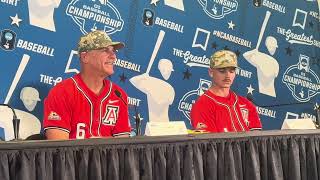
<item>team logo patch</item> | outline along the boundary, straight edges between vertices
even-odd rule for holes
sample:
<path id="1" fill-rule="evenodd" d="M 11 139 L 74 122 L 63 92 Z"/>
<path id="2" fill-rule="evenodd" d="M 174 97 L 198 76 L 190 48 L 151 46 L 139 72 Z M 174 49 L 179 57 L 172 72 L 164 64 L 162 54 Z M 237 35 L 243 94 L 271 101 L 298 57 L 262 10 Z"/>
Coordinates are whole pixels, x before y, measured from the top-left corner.
<path id="1" fill-rule="evenodd" d="M 249 120 L 248 119 L 249 113 L 248 109 L 244 108 L 240 108 L 242 116 L 247 126 L 249 126 Z"/>
<path id="2" fill-rule="evenodd" d="M 61 118 L 56 112 L 52 111 L 51 111 L 48 117 L 48 120 L 61 120 Z"/>
<path id="3" fill-rule="evenodd" d="M 201 129 L 199 130 L 207 128 L 207 125 L 201 122 L 197 124 L 196 129 Z"/>
<path id="4" fill-rule="evenodd" d="M 115 125 L 118 119 L 119 107 L 120 106 L 115 106 L 107 105 L 106 107 L 106 111 L 102 121 L 103 124 L 113 126 Z"/>

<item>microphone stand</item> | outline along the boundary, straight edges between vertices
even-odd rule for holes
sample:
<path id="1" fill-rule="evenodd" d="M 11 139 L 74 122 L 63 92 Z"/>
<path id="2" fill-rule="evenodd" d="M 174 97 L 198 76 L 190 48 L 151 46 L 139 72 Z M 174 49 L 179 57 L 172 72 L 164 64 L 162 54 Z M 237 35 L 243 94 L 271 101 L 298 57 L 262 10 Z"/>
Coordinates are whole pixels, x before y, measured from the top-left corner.
<path id="1" fill-rule="evenodd" d="M 320 105 L 319 105 L 316 107 L 315 108 L 317 116 L 316 120 L 317 122 L 316 121 L 317 127 L 316 125 L 317 129 L 320 129 Z"/>
<path id="2" fill-rule="evenodd" d="M 15 111 L 10 105 L 6 104 L 0 104 L 0 106 L 6 106 L 12 110 L 13 114 L 13 119 L 12 119 L 14 134 L 14 139 L 11 141 L 15 141 L 19 140 L 19 133 L 20 119 L 17 118 Z"/>
<path id="3" fill-rule="evenodd" d="M 141 134 L 141 121 L 140 114 L 138 112 L 136 104 L 134 107 L 135 107 L 135 115 L 134 119 L 135 117 L 136 131 L 136 136 L 140 136 Z M 114 92 L 117 97 L 120 98 L 123 103 L 127 106 L 128 106 L 127 102 L 123 99 L 121 92 L 117 90 L 114 91 Z"/>
<path id="4" fill-rule="evenodd" d="M 140 114 L 138 112 L 136 104 L 135 106 L 135 117 L 136 131 L 136 135 L 139 136 L 141 135 L 141 123 Z"/>

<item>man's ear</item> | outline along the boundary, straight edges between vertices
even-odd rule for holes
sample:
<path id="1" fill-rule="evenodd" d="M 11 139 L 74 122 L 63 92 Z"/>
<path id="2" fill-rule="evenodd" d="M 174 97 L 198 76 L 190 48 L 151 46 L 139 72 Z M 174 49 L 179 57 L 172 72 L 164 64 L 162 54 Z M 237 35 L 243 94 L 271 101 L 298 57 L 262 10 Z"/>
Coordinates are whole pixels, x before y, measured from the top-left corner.
<path id="1" fill-rule="evenodd" d="M 80 60 L 81 61 L 84 63 L 86 63 L 88 61 L 86 57 L 87 53 L 86 52 L 82 52 L 79 54 Z"/>
<path id="2" fill-rule="evenodd" d="M 213 76 L 212 71 L 209 67 L 208 72 L 209 75 L 212 79 Z"/>

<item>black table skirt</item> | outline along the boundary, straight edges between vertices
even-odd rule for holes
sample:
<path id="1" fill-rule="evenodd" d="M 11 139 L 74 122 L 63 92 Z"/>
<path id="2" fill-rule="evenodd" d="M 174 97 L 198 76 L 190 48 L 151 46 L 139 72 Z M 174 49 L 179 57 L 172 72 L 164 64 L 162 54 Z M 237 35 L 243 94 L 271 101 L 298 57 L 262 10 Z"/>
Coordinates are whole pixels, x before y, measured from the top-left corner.
<path id="1" fill-rule="evenodd" d="M 28 141 L 0 143 L 0 180 L 106 180 L 154 180 L 217 180 L 297 180 L 320 180 L 320 155 L 319 150 L 320 130 L 292 130 L 290 131 L 267 131 L 243 133 L 229 133 L 177 136 L 120 138 L 59 141 Z"/>

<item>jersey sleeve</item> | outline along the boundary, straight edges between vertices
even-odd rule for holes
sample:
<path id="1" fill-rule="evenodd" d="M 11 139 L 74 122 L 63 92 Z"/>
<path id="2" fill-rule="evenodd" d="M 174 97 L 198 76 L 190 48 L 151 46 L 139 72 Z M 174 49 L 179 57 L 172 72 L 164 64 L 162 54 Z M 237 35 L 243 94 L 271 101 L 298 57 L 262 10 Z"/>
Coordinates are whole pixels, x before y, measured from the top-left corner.
<path id="1" fill-rule="evenodd" d="M 129 122 L 128 105 L 128 97 L 126 93 L 121 89 L 117 89 L 121 91 L 122 97 L 126 104 L 122 103 L 122 104 L 120 107 L 119 112 L 118 119 L 114 128 L 112 131 L 112 136 L 117 137 L 115 136 L 126 135 L 130 135 L 131 129 L 130 123 Z"/>
<path id="2" fill-rule="evenodd" d="M 249 107 L 249 129 L 252 130 L 260 130 L 262 129 L 262 125 L 258 114 L 257 111 L 256 107 L 252 103 L 248 101 Z"/>
<path id="3" fill-rule="evenodd" d="M 58 86 L 53 88 L 49 93 L 44 102 L 44 115 L 43 124 L 44 130 L 53 129 L 59 129 L 64 131 L 68 133 L 70 133 L 71 127 L 70 120 L 71 118 L 70 103 L 68 103 L 68 97 L 70 98 L 63 89 L 63 87 L 62 86 Z"/>
<path id="4" fill-rule="evenodd" d="M 210 108 L 206 107 L 209 105 L 207 103 L 206 105 L 205 99 L 204 99 L 200 97 L 192 106 L 191 113 L 191 124 L 194 129 L 194 130 L 198 130 L 210 132 L 217 132 L 217 130 L 216 126 L 214 122 L 213 116 L 210 112 Z"/>

